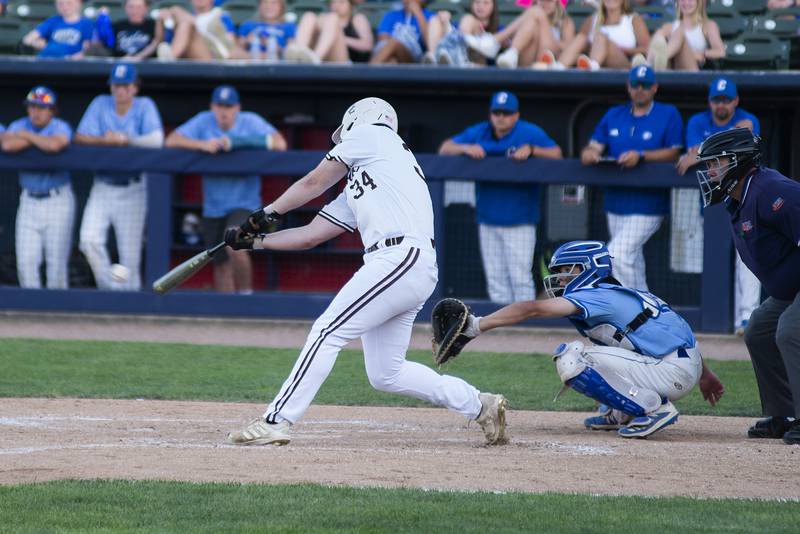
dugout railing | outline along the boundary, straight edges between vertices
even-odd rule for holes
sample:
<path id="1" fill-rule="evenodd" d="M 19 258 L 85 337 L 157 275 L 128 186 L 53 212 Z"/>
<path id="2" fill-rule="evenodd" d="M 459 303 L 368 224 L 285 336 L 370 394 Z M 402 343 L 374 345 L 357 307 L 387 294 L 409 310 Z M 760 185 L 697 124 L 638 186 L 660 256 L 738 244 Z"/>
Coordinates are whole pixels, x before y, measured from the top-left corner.
<path id="1" fill-rule="evenodd" d="M 148 206 L 143 267 L 144 290 L 136 292 L 99 291 L 94 289 L 34 290 L 0 285 L 0 310 L 100 312 L 114 313 L 292 318 L 314 318 L 321 312 L 330 300 L 330 293 L 290 293 L 278 291 L 258 292 L 252 295 L 229 295 L 203 291 L 179 290 L 166 296 L 155 295 L 149 288 L 154 280 L 169 269 L 174 223 L 173 176 L 186 173 L 235 175 L 244 174 L 301 176 L 315 166 L 323 156 L 324 152 L 292 151 L 277 153 L 257 150 L 212 156 L 190 151 L 166 149 L 161 150 L 72 146 L 60 154 L 46 154 L 34 149 L 13 155 L 0 153 L 4 197 L 18 190 L 12 171 L 61 169 L 71 171 L 147 172 Z M 423 320 L 428 317 L 430 304 L 447 292 L 449 275 L 445 268 L 446 258 L 458 254 L 457 232 L 446 229 L 445 181 L 471 181 L 533 183 L 554 186 L 568 184 L 586 185 L 591 190 L 604 186 L 671 188 L 696 188 L 694 175 L 678 176 L 671 164 L 645 164 L 624 171 L 615 166 L 583 167 L 577 159 L 514 161 L 497 157 L 475 162 L 462 157 L 443 157 L 431 154 L 417 154 L 431 192 L 436 218 L 436 245 L 440 266 L 440 283 L 420 316 Z M 698 293 L 691 304 L 677 307 L 695 329 L 710 332 L 729 332 L 731 327 L 732 247 L 725 209 L 718 207 L 706 211 L 704 219 L 703 271 L 699 276 Z M 485 300 L 467 299 L 477 313 L 487 313 L 498 307 Z M 589 237 L 598 238 L 606 233 L 602 219 L 594 219 Z M 6 239 L 13 239 L 13 231 L 5 227 Z M 543 188 L 543 203 L 547 203 L 547 189 Z M 10 198 L 5 198 L 4 209 L 8 207 Z M 559 321 L 538 324 L 564 324 Z"/>

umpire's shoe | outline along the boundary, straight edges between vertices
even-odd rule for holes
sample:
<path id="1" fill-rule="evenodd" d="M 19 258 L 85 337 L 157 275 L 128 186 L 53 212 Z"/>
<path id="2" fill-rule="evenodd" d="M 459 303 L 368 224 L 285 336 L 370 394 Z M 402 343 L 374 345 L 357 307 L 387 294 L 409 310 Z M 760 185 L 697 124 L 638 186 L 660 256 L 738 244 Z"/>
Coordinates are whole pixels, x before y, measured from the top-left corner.
<path id="1" fill-rule="evenodd" d="M 507 406 L 507 401 L 503 395 L 486 393 L 480 393 L 479 398 L 482 406 L 481 411 L 476 421 L 481 427 L 484 432 L 488 445 L 498 445 L 507 443 L 507 439 L 505 435 L 505 413 Z"/>
<path id="2" fill-rule="evenodd" d="M 247 425 L 243 431 L 229 433 L 227 438 L 229 443 L 237 445 L 284 445 L 290 443 L 290 437 L 288 431 L 291 425 L 288 421 L 284 421 L 274 424 L 267 423 L 263 418 L 257 418 Z"/>
<path id="3" fill-rule="evenodd" d="M 790 429 L 783 435 L 783 439 L 784 443 L 791 445 L 800 445 L 800 419 L 795 419 L 791 424 Z"/>
<path id="4" fill-rule="evenodd" d="M 780 439 L 789 431 L 792 421 L 785 417 L 768 417 L 757 421 L 753 426 L 748 429 L 747 434 L 749 438 Z"/>

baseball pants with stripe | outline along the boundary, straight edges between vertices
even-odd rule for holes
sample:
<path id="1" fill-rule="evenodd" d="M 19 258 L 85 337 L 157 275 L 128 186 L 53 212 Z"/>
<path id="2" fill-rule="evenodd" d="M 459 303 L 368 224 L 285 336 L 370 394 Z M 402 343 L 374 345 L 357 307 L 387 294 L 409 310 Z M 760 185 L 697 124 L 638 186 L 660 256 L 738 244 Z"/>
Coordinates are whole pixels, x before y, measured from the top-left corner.
<path id="1" fill-rule="evenodd" d="M 370 384 L 378 390 L 405 395 L 446 407 L 471 419 L 476 419 L 481 409 L 478 390 L 459 378 L 439 374 L 428 367 L 405 359 L 410 340 L 413 320 L 435 287 L 438 275 L 434 250 L 402 245 L 379 249 L 365 256 L 365 263 L 343 287 L 325 311 L 315 322 L 293 369 L 264 415 L 269 424 L 286 420 L 293 424 L 301 418 L 332 369 L 340 349 L 353 339 L 362 338 L 366 370 Z"/>

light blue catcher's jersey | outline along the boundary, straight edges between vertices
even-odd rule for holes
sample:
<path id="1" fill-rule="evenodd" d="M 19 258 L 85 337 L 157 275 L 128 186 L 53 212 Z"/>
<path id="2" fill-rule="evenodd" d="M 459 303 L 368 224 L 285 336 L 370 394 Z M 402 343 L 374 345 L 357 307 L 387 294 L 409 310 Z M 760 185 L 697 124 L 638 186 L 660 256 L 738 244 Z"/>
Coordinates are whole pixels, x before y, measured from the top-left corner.
<path id="1" fill-rule="evenodd" d="M 595 344 L 625 348 L 644 355 L 661 358 L 681 348 L 693 348 L 696 343 L 692 330 L 683 318 L 671 309 L 668 304 L 650 293 L 609 284 L 601 283 L 595 288 L 587 288 L 574 291 L 563 297 L 577 306 L 581 313 L 568 317 L 580 333 L 592 340 Z M 648 308 L 653 315 L 637 328 L 615 339 L 613 335 L 624 332 L 629 324 Z"/>

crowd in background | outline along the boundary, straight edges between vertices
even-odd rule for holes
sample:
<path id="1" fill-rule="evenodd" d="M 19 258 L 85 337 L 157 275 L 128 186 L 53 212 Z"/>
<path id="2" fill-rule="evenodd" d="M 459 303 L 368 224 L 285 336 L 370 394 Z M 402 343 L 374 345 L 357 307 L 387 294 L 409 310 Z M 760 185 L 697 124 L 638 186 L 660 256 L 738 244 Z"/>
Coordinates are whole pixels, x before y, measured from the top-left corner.
<path id="1" fill-rule="evenodd" d="M 440 9 L 441 3 L 426 8 L 426 0 L 401 0 L 371 23 L 366 14 L 370 5 L 390 5 L 366 0 L 330 0 L 326 12 L 309 11 L 288 15 L 286 0 L 259 0 L 250 19 L 236 25 L 225 8 L 225 0 L 191 0 L 191 4 L 171 5 L 161 2 L 156 10 L 145 0 L 125 0 L 125 17 L 114 21 L 102 7 L 94 19 L 86 18 L 81 0 L 55 0 L 57 13 L 26 33 L 22 42 L 42 56 L 76 58 L 94 55 L 110 55 L 136 60 L 145 58 L 211 60 L 287 61 L 314 64 L 325 62 L 344 63 L 418 63 L 476 67 L 490 65 L 507 68 L 566 69 L 628 68 L 645 63 L 657 69 L 695 70 L 715 67 L 715 62 L 727 55 L 718 24 L 708 16 L 706 0 L 515 0 L 519 14 L 501 21 L 499 3 L 513 0 L 474 0 L 462 3 L 466 10 Z M 657 6 L 663 9 L 663 22 L 651 33 L 636 6 Z M 567 1 L 592 8 L 578 24 L 568 14 Z M 800 5 L 800 0 L 768 0 L 769 9 Z"/>

